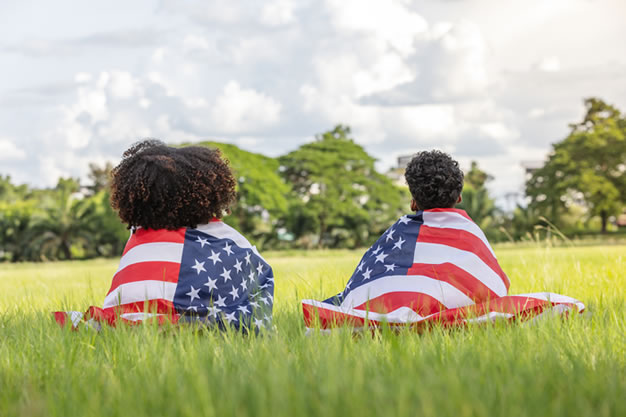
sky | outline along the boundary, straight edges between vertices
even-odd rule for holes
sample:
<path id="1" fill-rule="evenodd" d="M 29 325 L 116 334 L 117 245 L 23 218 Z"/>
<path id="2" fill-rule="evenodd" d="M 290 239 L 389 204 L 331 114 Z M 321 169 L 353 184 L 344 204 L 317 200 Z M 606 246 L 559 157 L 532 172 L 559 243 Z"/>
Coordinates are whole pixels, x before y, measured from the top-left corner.
<path id="1" fill-rule="evenodd" d="M 580 120 L 584 113 L 583 97 L 598 96 L 626 112 L 626 24 L 626 0 L 213 0 L 110 0 L 106 2 L 1 0 L 0 11 L 0 175 L 10 175 L 15 182 L 52 187 L 60 176 L 86 177 L 89 162 L 118 162 L 123 151 L 136 141 L 151 136 L 173 144 L 210 139 L 236 144 L 244 149 L 272 156 L 285 154 L 339 123 L 350 125 L 354 139 L 376 158 L 381 172 L 395 166 L 397 157 L 427 149 L 441 149 L 452 154 L 466 168 L 473 159 L 494 177 L 488 188 L 501 201 L 507 193 L 523 191 L 523 161 L 543 161 L 552 144 L 568 135 L 568 124 Z"/>

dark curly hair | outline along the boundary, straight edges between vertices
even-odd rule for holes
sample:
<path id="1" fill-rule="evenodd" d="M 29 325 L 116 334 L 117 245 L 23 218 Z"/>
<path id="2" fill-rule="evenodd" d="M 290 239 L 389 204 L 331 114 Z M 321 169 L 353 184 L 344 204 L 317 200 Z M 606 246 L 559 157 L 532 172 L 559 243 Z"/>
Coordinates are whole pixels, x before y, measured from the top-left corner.
<path id="1" fill-rule="evenodd" d="M 458 162 L 454 160 L 447 154 L 437 150 L 423 151 L 416 154 L 409 163 L 405 172 L 405 178 L 408 184 L 412 196 L 420 210 L 424 210 L 436 208 L 449 208 L 454 207 L 461 193 L 463 187 L 464 175 L 459 167 Z"/>
<path id="2" fill-rule="evenodd" d="M 228 164 L 222 157 L 218 149 L 196 146 L 176 148 L 170 147 L 158 140 L 148 139 L 133 145 L 124 152 L 122 162 L 111 171 L 111 203 L 121 219 L 129 227 L 137 226 L 153 229 L 166 229 L 173 230 L 184 227 L 195 227 L 199 224 L 207 223 L 213 218 L 220 218 L 234 201 L 236 196 L 235 188 L 236 182 Z"/>

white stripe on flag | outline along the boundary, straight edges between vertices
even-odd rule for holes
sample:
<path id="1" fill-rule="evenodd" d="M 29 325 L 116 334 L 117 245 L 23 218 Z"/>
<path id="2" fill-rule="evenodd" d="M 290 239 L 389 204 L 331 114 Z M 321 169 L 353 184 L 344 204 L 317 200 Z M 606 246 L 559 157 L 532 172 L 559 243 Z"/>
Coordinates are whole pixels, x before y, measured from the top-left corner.
<path id="1" fill-rule="evenodd" d="M 142 281 L 132 282 L 123 284 L 106 296 L 103 306 L 103 308 L 109 308 L 125 304 L 137 302 L 143 302 L 156 299 L 163 299 L 169 301 L 173 301 L 177 283 L 167 282 L 156 280 L 144 280 Z"/>
<path id="2" fill-rule="evenodd" d="M 414 260 L 414 264 L 436 264 L 451 263 L 462 269 L 473 276 L 480 281 L 499 296 L 503 296 L 507 295 L 507 289 L 501 277 L 496 273 L 475 254 L 471 252 L 462 250 L 445 245 L 431 243 L 417 242 L 415 247 Z"/>
<path id="3" fill-rule="evenodd" d="M 370 300 L 385 294 L 397 292 L 413 292 L 417 295 L 421 293 L 431 296 L 437 300 L 447 308 L 455 308 L 473 304 L 473 301 L 463 293 L 449 283 L 424 276 L 416 275 L 399 275 L 397 276 L 387 276 L 379 278 L 355 288 L 348 293 L 341 305 L 343 308 L 352 308 L 363 304 Z"/>
<path id="4" fill-rule="evenodd" d="M 147 243 L 136 246 L 131 249 L 121 258 L 119 266 L 116 273 L 133 264 L 144 262 L 167 262 L 180 263 L 182 259 L 183 247 L 183 243 L 161 242 L 157 242 L 155 243 Z"/>
<path id="5" fill-rule="evenodd" d="M 482 240 L 485 245 L 495 258 L 495 253 L 489 244 L 487 239 L 483 232 L 476 224 L 460 214 L 453 212 L 431 212 L 425 211 L 423 214 L 424 225 L 435 228 L 447 228 L 467 231 Z"/>
<path id="6" fill-rule="evenodd" d="M 400 323 L 415 323 L 421 321 L 431 316 L 422 316 L 407 307 L 401 307 L 389 313 L 378 313 L 365 310 L 358 310 L 330 304 L 314 300 L 302 300 L 302 303 L 348 315 L 355 317 L 379 322 Z"/>
<path id="7" fill-rule="evenodd" d="M 121 318 L 131 321 L 140 321 L 152 318 L 154 317 L 165 316 L 165 314 L 150 313 L 142 312 L 136 312 L 134 313 L 125 313 L 120 315 L 120 319 Z"/>
<path id="8" fill-rule="evenodd" d="M 559 294 L 547 292 L 541 292 L 539 293 L 515 294 L 514 296 L 526 297 L 533 298 L 546 301 L 553 303 L 563 303 L 574 304 L 578 308 L 579 312 L 585 309 L 584 304 L 578 300 L 571 297 Z"/>
<path id="9" fill-rule="evenodd" d="M 465 319 L 465 322 L 470 323 L 483 323 L 488 321 L 490 322 L 494 322 L 498 319 L 509 319 L 515 316 L 513 315 L 515 314 L 496 312 L 489 312 L 487 314 L 469 319 Z"/>
<path id="10" fill-rule="evenodd" d="M 71 311 L 66 313 L 67 315 L 70 319 L 73 327 L 77 327 L 82 320 L 84 316 L 84 313 L 79 312 L 75 311 Z"/>

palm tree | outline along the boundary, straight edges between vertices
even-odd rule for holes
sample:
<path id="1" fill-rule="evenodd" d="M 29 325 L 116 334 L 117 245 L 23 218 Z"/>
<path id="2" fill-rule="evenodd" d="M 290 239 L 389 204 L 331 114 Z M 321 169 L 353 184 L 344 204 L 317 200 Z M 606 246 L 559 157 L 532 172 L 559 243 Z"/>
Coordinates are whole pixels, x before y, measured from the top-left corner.
<path id="1" fill-rule="evenodd" d="M 71 248 L 73 244 L 79 243 L 84 247 L 88 246 L 93 242 L 95 237 L 91 226 L 94 209 L 93 205 L 80 198 L 67 187 L 60 187 L 51 195 L 51 199 L 42 216 L 34 223 L 30 233 L 31 239 L 30 250 L 32 254 L 36 254 L 40 260 L 53 259 L 73 259 Z"/>

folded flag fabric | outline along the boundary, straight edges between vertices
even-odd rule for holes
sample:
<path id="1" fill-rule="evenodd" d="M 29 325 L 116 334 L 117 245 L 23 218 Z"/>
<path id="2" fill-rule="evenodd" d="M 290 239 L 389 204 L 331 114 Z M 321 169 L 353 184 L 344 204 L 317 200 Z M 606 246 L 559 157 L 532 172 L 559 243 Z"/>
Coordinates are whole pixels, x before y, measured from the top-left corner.
<path id="1" fill-rule="evenodd" d="M 200 321 L 209 325 L 224 327 L 228 325 L 240 329 L 261 329 L 269 326 L 272 319 L 274 280 L 272 269 L 253 246 L 237 231 L 224 223 L 216 220 L 193 229 L 164 230 L 136 229 L 127 243 L 102 308 L 90 307 L 86 313 L 74 312 L 54 312 L 55 320 L 62 325 L 69 323 L 75 328 L 83 322 L 86 326 L 99 328 L 102 323 L 116 325 L 119 321 L 134 324 L 148 319 L 160 322 Z"/>
<path id="2" fill-rule="evenodd" d="M 414 325 L 418 327 L 440 322 L 443 326 L 460 326 L 473 322 L 493 321 L 497 319 L 523 319 L 551 313 L 582 312 L 585 306 L 573 298 L 551 293 L 508 295 L 509 279 L 498 264 L 496 257 L 483 232 L 470 218 L 465 211 L 458 209 L 431 209 L 403 216 L 383 234 L 365 254 L 342 292 L 323 301 L 302 300 L 305 325 L 310 328 L 317 325 L 323 330 L 347 324 L 358 327 L 368 326 L 376 327 L 384 323 L 393 326 Z"/>

